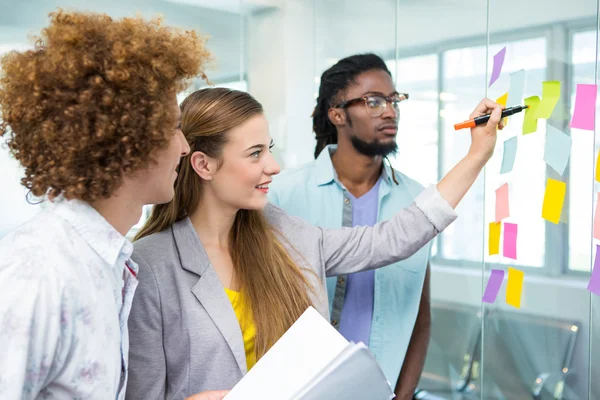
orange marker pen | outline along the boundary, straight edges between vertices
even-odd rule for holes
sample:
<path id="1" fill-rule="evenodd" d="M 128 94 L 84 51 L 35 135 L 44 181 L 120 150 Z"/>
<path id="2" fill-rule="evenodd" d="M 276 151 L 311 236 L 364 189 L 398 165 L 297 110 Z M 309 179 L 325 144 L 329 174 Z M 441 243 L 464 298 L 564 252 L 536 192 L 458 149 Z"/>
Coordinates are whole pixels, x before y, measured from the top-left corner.
<path id="1" fill-rule="evenodd" d="M 472 128 L 477 125 L 486 124 L 490 117 L 490 114 L 486 114 L 475 118 L 470 120 L 465 121 L 454 125 L 455 130 L 458 130 L 468 128 Z M 502 111 L 501 118 L 504 118 L 509 116 L 520 112 L 528 108 L 528 105 L 520 105 L 507 108 Z"/>

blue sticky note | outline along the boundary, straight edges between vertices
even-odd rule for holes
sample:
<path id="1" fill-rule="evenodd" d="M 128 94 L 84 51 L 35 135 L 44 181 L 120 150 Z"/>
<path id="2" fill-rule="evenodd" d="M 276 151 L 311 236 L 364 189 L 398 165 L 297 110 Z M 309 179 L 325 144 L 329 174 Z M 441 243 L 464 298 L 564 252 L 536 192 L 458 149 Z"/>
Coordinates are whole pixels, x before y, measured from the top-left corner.
<path id="1" fill-rule="evenodd" d="M 526 70 L 520 70 L 510 74 L 510 82 L 508 94 L 507 104 L 521 104 L 523 99 L 526 75 Z"/>
<path id="2" fill-rule="evenodd" d="M 572 141 L 571 137 L 552 126 L 547 125 L 544 159 L 546 163 L 562 176 L 569 160 L 572 145 Z"/>
<path id="3" fill-rule="evenodd" d="M 503 174 L 509 172 L 513 169 L 514 162 L 516 157 L 517 145 L 517 136 L 511 138 L 504 141 L 504 150 L 502 162 L 501 169 L 500 173 Z"/>

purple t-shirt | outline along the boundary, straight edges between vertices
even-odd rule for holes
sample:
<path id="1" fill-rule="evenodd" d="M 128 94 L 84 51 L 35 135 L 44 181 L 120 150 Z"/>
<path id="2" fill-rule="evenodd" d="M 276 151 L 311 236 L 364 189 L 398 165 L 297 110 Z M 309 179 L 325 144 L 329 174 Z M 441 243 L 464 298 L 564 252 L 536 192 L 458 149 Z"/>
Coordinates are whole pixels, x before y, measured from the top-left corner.
<path id="1" fill-rule="evenodd" d="M 371 270 L 348 275 L 346 287 L 345 298 L 340 320 L 339 332 L 348 340 L 356 343 L 362 342 L 368 346 L 369 344 L 373 312 L 374 296 L 374 280 L 375 270 Z M 347 194 L 352 203 L 352 226 L 371 226 L 377 224 L 378 210 L 378 195 L 381 177 L 374 186 L 366 193 L 357 199 L 348 192 Z"/>

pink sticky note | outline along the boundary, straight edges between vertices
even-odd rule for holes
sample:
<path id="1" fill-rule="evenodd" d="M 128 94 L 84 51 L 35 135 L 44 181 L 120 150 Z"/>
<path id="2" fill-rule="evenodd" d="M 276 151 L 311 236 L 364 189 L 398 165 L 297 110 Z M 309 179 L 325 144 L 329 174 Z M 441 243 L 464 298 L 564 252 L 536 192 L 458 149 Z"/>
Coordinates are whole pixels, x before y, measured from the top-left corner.
<path id="1" fill-rule="evenodd" d="M 570 127 L 575 128 L 589 130 L 594 130 L 595 122 L 595 109 L 597 93 L 597 86 L 592 84 L 577 84 L 575 105 Z"/>
<path id="2" fill-rule="evenodd" d="M 509 199 L 508 184 L 506 183 L 496 190 L 496 202 L 495 217 L 495 221 L 498 222 L 505 218 L 509 217 Z"/>
<path id="3" fill-rule="evenodd" d="M 600 245 L 596 245 L 596 254 L 594 263 L 594 267 L 587 288 L 588 290 L 597 295 L 600 295 Z"/>
<path id="4" fill-rule="evenodd" d="M 518 228 L 517 224 L 508 223 L 504 223 L 504 229 L 503 252 L 503 256 L 509 258 L 517 260 L 517 236 Z"/>
<path id="5" fill-rule="evenodd" d="M 595 211 L 594 220 L 594 230 L 593 234 L 596 239 L 600 240 L 600 193 L 598 193 L 598 197 Z"/>

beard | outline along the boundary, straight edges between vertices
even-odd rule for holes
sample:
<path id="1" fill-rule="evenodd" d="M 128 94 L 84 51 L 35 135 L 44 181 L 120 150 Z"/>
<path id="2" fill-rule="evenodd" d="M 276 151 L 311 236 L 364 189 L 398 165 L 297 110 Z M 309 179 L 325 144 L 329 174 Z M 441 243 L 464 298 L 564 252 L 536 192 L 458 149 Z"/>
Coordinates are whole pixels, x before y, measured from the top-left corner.
<path id="1" fill-rule="evenodd" d="M 356 136 L 351 136 L 351 142 L 355 150 L 364 155 L 369 157 L 380 156 L 385 157 L 391 154 L 395 154 L 399 148 L 395 140 L 387 143 L 382 143 L 377 139 L 371 142 L 367 142 L 362 140 Z"/>

